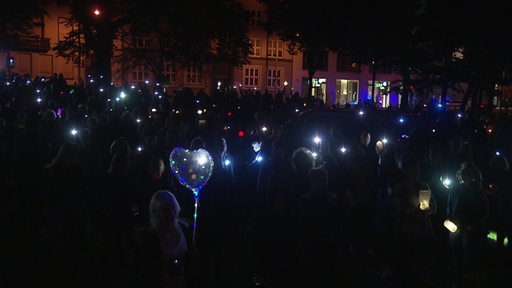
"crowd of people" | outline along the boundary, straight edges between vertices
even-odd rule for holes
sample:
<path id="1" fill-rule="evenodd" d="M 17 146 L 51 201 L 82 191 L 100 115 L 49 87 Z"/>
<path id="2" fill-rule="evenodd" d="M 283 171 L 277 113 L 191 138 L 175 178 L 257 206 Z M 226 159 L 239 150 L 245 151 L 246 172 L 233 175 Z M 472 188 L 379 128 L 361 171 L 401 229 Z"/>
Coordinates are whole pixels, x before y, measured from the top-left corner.
<path id="1" fill-rule="evenodd" d="M 38 286 L 95 287 L 361 287 L 378 287 L 385 282 L 394 287 L 441 287 L 489 282 L 490 264 L 484 254 L 493 252 L 500 265 L 512 265 L 508 244 L 512 231 L 512 180 L 509 160 L 512 150 L 510 119 L 500 114 L 491 118 L 461 117 L 450 111 L 426 111 L 419 116 L 426 125 L 413 127 L 392 144 L 384 144 L 377 138 L 371 122 L 354 129 L 358 132 L 348 136 L 347 153 L 338 153 L 336 134 L 324 140 L 321 151 L 292 141 L 288 124 L 308 113 L 356 113 L 362 109 L 374 115 L 373 120 L 396 111 L 377 111 L 371 107 L 329 106 L 314 97 L 301 97 L 294 91 L 263 92 L 237 88 L 216 90 L 211 95 L 186 89 L 167 90 L 159 85 L 121 88 L 101 85 L 91 79 L 86 87 L 64 84 L 61 77 L 55 75 L 49 79 L 17 77 L 1 85 L 0 127 L 1 177 L 0 226 L 1 232 L 0 287 Z M 193 150 L 203 148 L 211 154 L 214 164 L 213 172 L 197 197 L 172 174 L 169 157 L 175 146 Z M 489 251 L 488 233 L 496 232 L 496 250 Z M 451 232 L 445 226 L 445 219 L 458 227 Z M 372 270 L 378 279 L 366 277 L 367 270 Z"/>

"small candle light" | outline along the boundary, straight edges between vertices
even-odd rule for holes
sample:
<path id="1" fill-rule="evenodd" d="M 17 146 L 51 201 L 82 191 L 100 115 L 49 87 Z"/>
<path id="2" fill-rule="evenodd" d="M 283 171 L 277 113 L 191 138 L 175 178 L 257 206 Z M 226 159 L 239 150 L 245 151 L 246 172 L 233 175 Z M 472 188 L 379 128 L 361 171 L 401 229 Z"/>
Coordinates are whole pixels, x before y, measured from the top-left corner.
<path id="1" fill-rule="evenodd" d="M 431 191 L 429 190 L 420 190 L 419 193 L 419 200 L 420 208 L 421 210 L 425 210 L 429 209 L 429 204 L 431 196 Z"/>
<path id="2" fill-rule="evenodd" d="M 444 226 L 451 232 L 453 233 L 457 231 L 457 225 L 451 221 L 447 219 L 444 222 Z"/>

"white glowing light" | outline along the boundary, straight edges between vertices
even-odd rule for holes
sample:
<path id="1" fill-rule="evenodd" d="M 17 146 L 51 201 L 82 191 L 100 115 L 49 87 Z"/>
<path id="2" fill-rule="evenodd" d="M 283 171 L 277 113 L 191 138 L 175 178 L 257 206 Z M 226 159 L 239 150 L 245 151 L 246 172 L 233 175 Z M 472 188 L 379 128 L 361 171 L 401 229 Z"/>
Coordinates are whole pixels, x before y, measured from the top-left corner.
<path id="1" fill-rule="evenodd" d="M 199 155 L 196 159 L 197 163 L 200 165 L 205 165 L 203 164 L 207 163 L 208 159 L 207 159 L 206 155 L 200 154 L 202 155 Z"/>
<path id="2" fill-rule="evenodd" d="M 340 150 L 343 154 L 344 153 L 346 152 L 346 148 L 345 147 L 341 147 Z"/>
<path id="3" fill-rule="evenodd" d="M 322 139 L 318 136 L 315 136 L 313 140 L 316 144 L 317 144 L 321 143 Z"/>
<path id="4" fill-rule="evenodd" d="M 120 96 L 123 100 L 126 96 L 126 95 L 124 91 L 120 93 Z"/>
<path id="5" fill-rule="evenodd" d="M 447 188 L 448 189 L 450 189 L 452 182 L 450 178 L 447 178 L 441 177 L 440 180 L 442 182 L 443 186 Z"/>
<path id="6" fill-rule="evenodd" d="M 252 143 L 252 145 L 254 152 L 259 152 L 261 148 L 261 144 L 263 143 L 256 141 Z"/>
<path id="7" fill-rule="evenodd" d="M 443 224 L 449 231 L 453 233 L 457 231 L 457 225 L 451 221 L 447 219 L 446 219 Z"/>
<path id="8" fill-rule="evenodd" d="M 71 131 L 71 133 L 74 137 L 78 132 L 77 130 L 73 128 Z"/>

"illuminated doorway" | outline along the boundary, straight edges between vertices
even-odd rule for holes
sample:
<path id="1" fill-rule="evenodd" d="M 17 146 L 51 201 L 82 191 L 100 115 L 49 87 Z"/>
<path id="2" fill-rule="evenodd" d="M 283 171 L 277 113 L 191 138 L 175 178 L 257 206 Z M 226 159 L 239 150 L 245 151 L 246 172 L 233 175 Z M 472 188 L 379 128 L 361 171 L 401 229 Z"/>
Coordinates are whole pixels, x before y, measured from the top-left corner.
<path id="1" fill-rule="evenodd" d="M 389 106 L 390 102 L 390 82 L 388 81 L 376 81 L 375 84 L 375 90 L 374 88 L 375 94 L 373 98 L 374 102 L 374 104 L 378 107 L 380 107 L 385 108 Z M 372 98 L 372 91 L 373 89 L 372 84 L 372 80 L 368 80 L 368 96 L 367 98 L 370 102 Z"/>
<path id="2" fill-rule="evenodd" d="M 354 105 L 359 103 L 359 82 L 358 80 L 336 79 L 336 105 L 342 106 L 347 104 Z"/>

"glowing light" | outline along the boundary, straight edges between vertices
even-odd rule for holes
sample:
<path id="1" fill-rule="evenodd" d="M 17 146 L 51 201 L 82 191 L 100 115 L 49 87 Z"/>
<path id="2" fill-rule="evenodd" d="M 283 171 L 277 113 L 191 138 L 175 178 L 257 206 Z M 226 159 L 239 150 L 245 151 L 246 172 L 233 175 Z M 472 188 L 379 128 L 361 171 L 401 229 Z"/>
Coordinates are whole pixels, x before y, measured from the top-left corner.
<path id="1" fill-rule="evenodd" d="M 489 231 L 488 235 L 487 233 L 487 238 L 496 242 L 497 240 L 497 233 L 494 231 Z"/>
<path id="2" fill-rule="evenodd" d="M 124 91 L 120 93 L 120 96 L 123 100 L 126 96 L 126 93 Z"/>
<path id="3" fill-rule="evenodd" d="M 450 232 L 455 233 L 457 230 L 457 225 L 451 221 L 447 219 L 446 219 L 443 224 L 445 228 L 447 228 Z"/>
<path id="4" fill-rule="evenodd" d="M 261 129 L 262 132 L 266 132 L 268 128 L 266 126 L 262 126 Z"/>
<path id="5" fill-rule="evenodd" d="M 254 152 L 258 152 L 260 151 L 262 142 L 256 141 L 251 144 Z"/>
<path id="6" fill-rule="evenodd" d="M 228 159 L 226 159 L 225 161 L 224 159 L 224 164 L 225 166 L 229 166 L 231 163 L 232 162 Z"/>
<path id="7" fill-rule="evenodd" d="M 201 154 L 196 158 L 197 163 L 202 166 L 202 165 L 206 164 L 208 160 L 206 156 L 207 155 Z"/>
<path id="8" fill-rule="evenodd" d="M 343 154 L 344 153 L 346 152 L 346 148 L 345 147 L 341 147 L 340 150 Z"/>
<path id="9" fill-rule="evenodd" d="M 364 112 L 362 110 L 357 113 L 361 116 L 365 115 L 364 114 Z"/>
<path id="10" fill-rule="evenodd" d="M 319 136 L 315 136 L 313 140 L 315 142 L 313 143 L 320 144 L 322 140 Z"/>
<path id="11" fill-rule="evenodd" d="M 496 151 L 495 155 L 498 156 L 500 156 L 500 151 Z"/>
<path id="12" fill-rule="evenodd" d="M 97 8 L 96 7 L 93 11 L 93 14 L 97 16 L 99 16 L 101 13 L 101 11 Z"/>
<path id="13" fill-rule="evenodd" d="M 143 150 L 142 146 L 137 146 L 137 151 L 141 152 Z"/>
<path id="14" fill-rule="evenodd" d="M 420 190 L 419 193 L 419 201 L 420 209 L 423 210 L 428 210 L 429 208 L 429 204 L 431 196 L 431 191 L 429 190 Z"/>
<path id="15" fill-rule="evenodd" d="M 441 176 L 440 179 L 440 180 L 445 188 L 450 189 L 452 184 L 452 182 L 450 178 L 445 178 Z"/>
<path id="16" fill-rule="evenodd" d="M 72 130 L 71 128 L 71 135 L 75 136 L 78 132 L 74 127 Z"/>

